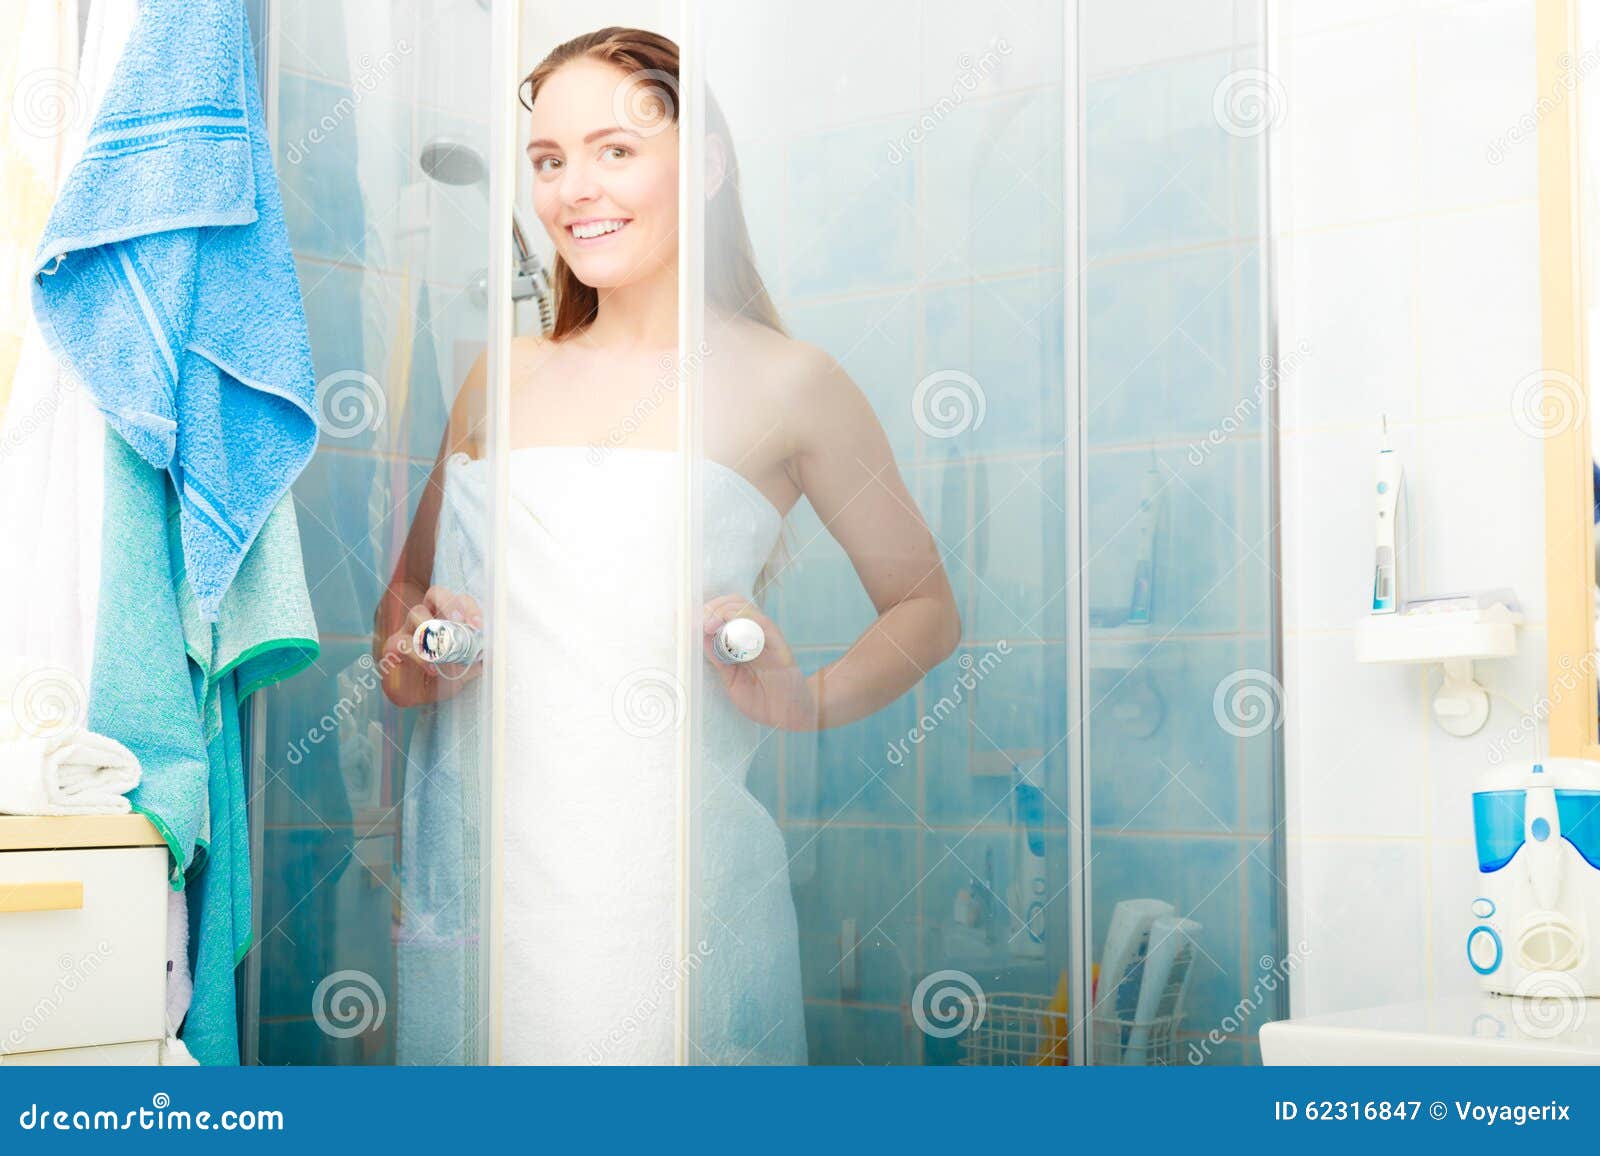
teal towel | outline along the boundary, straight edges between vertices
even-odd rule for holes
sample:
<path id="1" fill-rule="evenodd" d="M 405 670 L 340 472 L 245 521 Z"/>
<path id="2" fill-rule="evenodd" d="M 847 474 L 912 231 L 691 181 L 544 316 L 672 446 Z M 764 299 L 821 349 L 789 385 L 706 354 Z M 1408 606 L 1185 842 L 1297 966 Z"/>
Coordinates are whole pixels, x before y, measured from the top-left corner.
<path id="1" fill-rule="evenodd" d="M 221 680 L 217 694 L 221 726 L 208 748 L 212 770 L 209 778 L 210 840 L 199 854 L 196 876 L 188 888 L 190 938 L 189 953 L 194 993 L 179 1036 L 201 1065 L 238 1065 L 239 1059 L 234 973 L 252 945 L 248 820 L 246 816 L 242 743 L 235 690 L 236 674 L 230 673 Z"/>
<path id="2" fill-rule="evenodd" d="M 149 818 L 169 844 L 173 890 L 189 889 L 194 995 L 181 1037 L 202 1064 L 238 1063 L 232 971 L 250 948 L 251 902 L 243 760 L 237 708 L 252 692 L 294 674 L 316 659 L 320 647 L 305 580 L 292 495 L 286 495 L 273 510 L 223 598 L 216 623 L 204 621 L 184 567 L 179 503 L 166 471 L 152 467 L 108 427 L 106 456 L 102 570 L 89 710 L 91 729 L 121 740 L 141 759 L 141 783 L 128 795 L 134 809 Z"/>

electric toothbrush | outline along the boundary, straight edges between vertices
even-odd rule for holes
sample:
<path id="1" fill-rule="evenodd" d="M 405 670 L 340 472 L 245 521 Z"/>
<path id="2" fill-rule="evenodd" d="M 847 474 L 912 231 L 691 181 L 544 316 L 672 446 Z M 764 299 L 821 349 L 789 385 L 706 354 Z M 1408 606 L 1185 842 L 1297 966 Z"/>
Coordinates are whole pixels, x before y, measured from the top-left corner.
<path id="1" fill-rule="evenodd" d="M 1406 576 L 1400 571 L 1399 552 L 1402 543 L 1400 525 L 1403 514 L 1403 470 L 1399 458 L 1389 446 L 1386 413 L 1382 420 L 1382 445 L 1377 458 L 1375 523 L 1376 539 L 1372 601 L 1372 614 L 1391 614 L 1398 610 L 1400 582 Z"/>

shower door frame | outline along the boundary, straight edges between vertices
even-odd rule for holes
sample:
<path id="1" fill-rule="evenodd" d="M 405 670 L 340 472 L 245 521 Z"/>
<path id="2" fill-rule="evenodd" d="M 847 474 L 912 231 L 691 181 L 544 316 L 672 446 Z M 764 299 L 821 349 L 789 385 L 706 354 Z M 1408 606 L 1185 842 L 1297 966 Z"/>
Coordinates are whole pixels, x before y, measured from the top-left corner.
<path id="1" fill-rule="evenodd" d="M 1067 591 L 1066 596 L 1067 645 L 1063 647 L 1067 701 L 1067 863 L 1069 1007 L 1082 1010 L 1092 1007 L 1092 941 L 1088 922 L 1091 875 L 1088 819 L 1090 811 L 1088 676 L 1089 601 L 1084 572 L 1089 558 L 1087 514 L 1083 498 L 1087 493 L 1087 365 L 1083 336 L 1087 331 L 1082 237 L 1088 220 L 1082 182 L 1085 164 L 1082 116 L 1086 103 L 1081 58 L 1081 0 L 1066 0 L 1063 15 L 1063 191 L 1067 219 L 1063 231 L 1063 267 L 1067 285 L 1063 305 L 1065 449 L 1068 491 L 1064 496 Z M 1092 1015 L 1069 1020 L 1068 1064 L 1076 1067 L 1088 1063 Z"/>
<path id="2" fill-rule="evenodd" d="M 508 100 L 490 100 L 487 307 L 488 311 L 488 453 L 495 479 L 488 496 L 488 514 L 491 525 L 489 638 L 496 638 L 509 619 L 505 542 L 509 528 L 510 462 L 510 356 L 516 321 L 513 291 L 516 263 L 511 242 L 516 226 L 514 208 L 516 192 L 514 163 L 494 164 L 495 159 L 518 156 L 516 106 Z M 490 790 L 483 795 L 482 830 L 486 830 L 489 850 L 489 887 L 478 891 L 489 909 L 481 924 L 490 949 L 479 954 L 481 990 L 488 995 L 488 1064 L 502 1064 L 501 974 L 500 932 L 504 892 L 503 832 L 499 800 L 504 799 L 506 657 L 503 646 L 489 646 L 484 654 L 489 730 Z M 490 16 L 490 93 L 516 91 L 522 0 L 493 0 Z"/>

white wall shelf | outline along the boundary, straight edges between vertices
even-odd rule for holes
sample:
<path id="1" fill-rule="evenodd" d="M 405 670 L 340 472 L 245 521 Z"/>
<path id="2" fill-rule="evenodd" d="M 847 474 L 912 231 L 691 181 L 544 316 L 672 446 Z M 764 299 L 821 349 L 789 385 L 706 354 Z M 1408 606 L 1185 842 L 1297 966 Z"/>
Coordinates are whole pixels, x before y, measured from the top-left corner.
<path id="1" fill-rule="evenodd" d="M 1448 733 L 1464 737 L 1478 732 L 1489 718 L 1488 692 L 1473 678 L 1472 663 L 1476 660 L 1512 657 L 1517 651 L 1516 629 L 1524 621 L 1521 613 L 1501 603 L 1478 609 L 1372 615 L 1359 622 L 1356 633 L 1356 659 L 1362 663 L 1440 664 L 1444 676 L 1432 702 L 1435 721 Z"/>

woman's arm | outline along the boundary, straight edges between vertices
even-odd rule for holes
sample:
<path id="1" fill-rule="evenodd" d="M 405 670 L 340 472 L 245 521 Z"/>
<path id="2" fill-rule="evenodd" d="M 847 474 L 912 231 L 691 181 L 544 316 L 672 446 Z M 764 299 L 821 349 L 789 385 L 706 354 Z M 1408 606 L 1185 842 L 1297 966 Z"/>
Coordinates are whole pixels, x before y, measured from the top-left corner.
<path id="1" fill-rule="evenodd" d="M 457 394 L 435 463 L 430 470 L 418 507 L 388 586 L 380 598 L 374 617 L 373 656 L 383 674 L 383 690 L 397 705 L 410 706 L 435 699 L 438 682 L 431 667 L 400 649 L 396 640 L 408 640 L 420 617 L 432 616 L 447 592 L 435 592 L 431 583 L 437 527 L 443 493 L 445 460 L 458 451 L 479 457 L 486 414 L 486 355 L 481 355 L 475 363 Z"/>
<path id="2" fill-rule="evenodd" d="M 843 656 L 808 676 L 815 699 L 818 729 L 841 726 L 871 714 L 899 698 L 953 651 L 962 637 L 960 615 L 935 542 L 894 461 L 887 438 L 865 396 L 833 358 L 812 346 L 802 346 L 799 369 L 786 406 L 794 435 L 792 464 L 798 483 L 828 531 L 844 549 L 879 615 Z"/>

